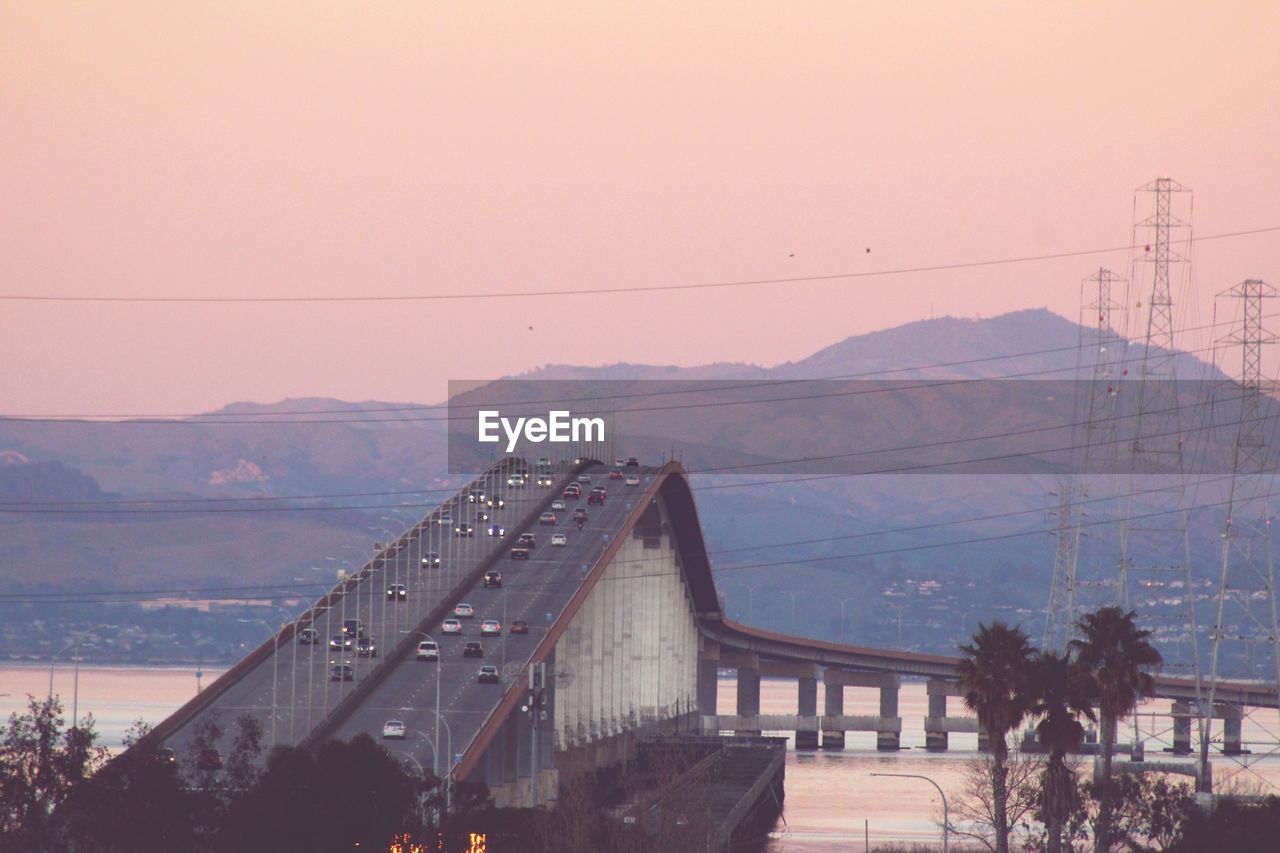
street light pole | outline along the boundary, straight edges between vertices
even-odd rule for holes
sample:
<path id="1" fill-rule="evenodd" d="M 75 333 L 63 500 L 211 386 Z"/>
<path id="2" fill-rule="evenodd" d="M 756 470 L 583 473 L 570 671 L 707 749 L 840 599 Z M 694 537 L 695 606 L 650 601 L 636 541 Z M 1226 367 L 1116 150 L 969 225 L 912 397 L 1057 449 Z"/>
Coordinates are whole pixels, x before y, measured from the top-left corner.
<path id="1" fill-rule="evenodd" d="M 940 786 L 931 778 L 926 776 L 914 774 L 880 773 L 873 772 L 869 774 L 874 777 L 886 777 L 909 778 L 920 779 L 928 782 L 933 785 L 938 792 L 941 798 L 944 810 L 943 837 L 943 853 L 947 853 L 948 847 L 949 813 L 947 800 L 945 794 Z"/>
<path id="2" fill-rule="evenodd" d="M 75 679 L 73 693 L 73 712 L 72 727 L 76 727 L 78 723 L 77 719 L 78 707 L 78 685 L 79 649 L 89 637 L 99 630 L 106 629 L 116 629 L 116 625 L 102 624 L 82 633 L 76 640 L 61 649 L 52 656 L 50 665 L 48 699 L 51 703 L 53 696 L 53 680 L 56 661 L 63 653 L 71 649 L 76 649 L 76 658 Z"/>
<path id="3" fill-rule="evenodd" d="M 272 655 L 273 669 L 272 690 L 271 737 L 271 748 L 275 749 L 276 741 L 277 693 L 278 675 L 278 647 L 279 633 L 273 630 L 269 624 L 263 620 L 242 618 L 237 620 L 242 623 L 256 623 L 262 625 L 272 632 L 272 642 L 273 646 Z"/>

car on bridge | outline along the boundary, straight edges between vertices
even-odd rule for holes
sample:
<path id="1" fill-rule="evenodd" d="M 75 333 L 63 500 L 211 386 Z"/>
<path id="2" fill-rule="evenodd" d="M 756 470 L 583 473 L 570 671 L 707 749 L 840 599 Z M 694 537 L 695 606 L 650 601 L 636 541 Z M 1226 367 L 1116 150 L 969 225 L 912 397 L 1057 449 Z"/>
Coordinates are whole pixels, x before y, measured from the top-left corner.
<path id="1" fill-rule="evenodd" d="M 497 667 L 493 665 L 482 665 L 478 671 L 477 676 L 478 683 L 500 683 L 500 678 L 498 672 Z"/>
<path id="2" fill-rule="evenodd" d="M 479 657 L 483 658 L 484 654 L 483 644 L 479 641 L 467 641 L 463 647 L 463 657 Z"/>
<path id="3" fill-rule="evenodd" d="M 467 495 L 468 503 L 475 504 L 483 504 L 486 499 L 484 485 L 476 485 L 469 490 Z"/>
<path id="4" fill-rule="evenodd" d="M 554 485 L 554 478 L 547 474 L 538 475 L 537 484 L 540 487 L 549 487 Z"/>
<path id="5" fill-rule="evenodd" d="M 474 528 L 472 524 L 465 522 L 461 522 L 453 528 L 455 537 L 464 538 L 471 538 L 474 532 Z"/>
<path id="6" fill-rule="evenodd" d="M 506 479 L 507 485 L 511 487 L 523 487 L 526 483 L 525 477 L 518 473 L 514 473 Z"/>
<path id="7" fill-rule="evenodd" d="M 530 532 L 525 532 L 520 534 L 516 543 L 532 550 L 536 547 L 536 537 L 534 533 Z"/>
<path id="8" fill-rule="evenodd" d="M 516 620 L 511 623 L 509 630 L 510 634 L 529 634 L 529 627 L 526 621 L 522 620 Z"/>
<path id="9" fill-rule="evenodd" d="M 415 655 L 416 659 L 420 661 L 439 661 L 439 647 L 437 642 L 432 640 L 423 640 L 418 643 Z"/>
<path id="10" fill-rule="evenodd" d="M 547 468 L 551 467 L 552 463 L 551 459 L 548 457 L 540 457 L 537 461 L 537 466 L 543 468 Z"/>
<path id="11" fill-rule="evenodd" d="M 440 555 L 436 552 L 432 551 L 424 554 L 421 559 L 422 568 L 433 568 L 441 566 L 441 560 Z"/>
<path id="12" fill-rule="evenodd" d="M 458 604 L 454 609 L 454 616 L 460 618 L 474 618 L 475 613 L 474 608 L 471 604 L 463 602 Z"/>
<path id="13" fill-rule="evenodd" d="M 491 516 L 487 510 L 481 509 L 476 511 L 475 516 L 477 522 L 486 522 L 490 520 Z"/>
<path id="14" fill-rule="evenodd" d="M 567 535 L 562 532 L 557 532 L 552 534 L 550 542 L 551 546 L 567 546 Z"/>
<path id="15" fill-rule="evenodd" d="M 608 474 L 608 479 L 613 480 L 620 480 L 624 479 L 624 475 L 622 469 L 619 467 L 613 467 Z"/>
<path id="16" fill-rule="evenodd" d="M 548 526 L 557 524 L 557 517 L 554 512 L 547 511 L 540 514 L 539 519 L 539 524 Z"/>
<path id="17" fill-rule="evenodd" d="M 358 656 L 364 657 L 377 658 L 377 647 L 376 642 L 371 638 L 363 637 L 356 641 L 356 652 Z"/>
<path id="18" fill-rule="evenodd" d="M 486 505 L 492 509 L 502 509 L 505 505 L 505 501 L 503 497 L 498 495 L 495 495 L 488 498 Z"/>
<path id="19" fill-rule="evenodd" d="M 462 624 L 457 618 L 449 618 L 442 621 L 442 634 L 447 635 L 460 635 L 462 631 Z"/>
<path id="20" fill-rule="evenodd" d="M 639 476 L 635 475 L 631 475 L 626 478 L 625 483 L 626 486 L 637 486 L 640 484 L 640 480 Z"/>
<path id="21" fill-rule="evenodd" d="M 365 637 L 365 630 L 363 624 L 359 619 L 348 619 L 343 622 L 342 631 L 344 635 L 356 637 Z"/>
<path id="22" fill-rule="evenodd" d="M 581 487 L 576 483 L 569 483 L 563 491 L 563 497 L 566 499 L 579 499 L 581 496 Z"/>
<path id="23" fill-rule="evenodd" d="M 576 507 L 573 512 L 573 517 L 574 521 L 585 521 L 589 520 L 589 510 L 585 507 Z"/>
<path id="24" fill-rule="evenodd" d="M 300 644 L 313 645 L 319 641 L 319 633 L 314 627 L 305 627 L 298 631 L 298 641 Z"/>
<path id="25" fill-rule="evenodd" d="M 487 535 L 491 537 L 500 537 L 505 536 L 505 527 L 496 524 L 488 527 L 487 531 Z"/>
<path id="26" fill-rule="evenodd" d="M 354 638 L 346 634 L 337 634 L 332 637 L 329 643 L 330 650 L 348 651 L 354 648 Z"/>
<path id="27" fill-rule="evenodd" d="M 502 588 L 502 576 L 500 572 L 496 570 L 490 570 L 485 573 L 483 582 L 484 588 Z"/>
<path id="28" fill-rule="evenodd" d="M 566 509 L 566 505 L 565 501 L 561 499 L 556 499 L 551 504 L 551 510 L 556 511 L 563 511 Z"/>
<path id="29" fill-rule="evenodd" d="M 382 729 L 382 738 L 387 739 L 405 739 L 407 734 L 407 728 L 404 722 L 399 720 L 388 720 L 384 725 Z"/>
<path id="30" fill-rule="evenodd" d="M 596 504 L 603 505 L 607 496 L 605 491 L 602 489 L 598 490 L 594 488 L 588 496 L 588 505 Z"/>
<path id="31" fill-rule="evenodd" d="M 579 475 L 576 479 L 579 484 L 589 484 L 591 481 L 591 475 L 583 473 Z"/>
<path id="32" fill-rule="evenodd" d="M 354 669 L 350 664 L 344 663 L 333 665 L 330 670 L 330 681 L 354 681 Z"/>
<path id="33" fill-rule="evenodd" d="M 407 600 L 407 587 L 403 584 L 391 584 L 386 591 L 386 599 L 392 601 L 403 601 Z"/>
<path id="34" fill-rule="evenodd" d="M 446 511 L 440 514 L 436 519 L 436 524 L 440 526 L 451 526 L 453 523 L 451 513 Z"/>
<path id="35" fill-rule="evenodd" d="M 510 557 L 513 560 L 528 560 L 530 556 L 530 552 L 528 548 L 524 546 L 515 546 L 511 548 Z"/>
<path id="36" fill-rule="evenodd" d="M 637 457 L 627 457 L 625 464 L 626 467 L 638 467 L 640 463 L 639 462 Z"/>
<path id="37" fill-rule="evenodd" d="M 489 620 L 484 620 L 481 625 L 481 636 L 500 636 L 502 632 L 500 621 L 491 619 Z"/>

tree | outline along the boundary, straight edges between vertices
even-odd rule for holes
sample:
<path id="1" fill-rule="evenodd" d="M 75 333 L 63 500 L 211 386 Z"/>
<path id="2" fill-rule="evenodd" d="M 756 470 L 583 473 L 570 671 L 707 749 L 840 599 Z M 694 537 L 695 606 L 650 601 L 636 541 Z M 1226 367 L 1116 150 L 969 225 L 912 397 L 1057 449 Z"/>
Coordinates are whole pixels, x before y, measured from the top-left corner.
<path id="1" fill-rule="evenodd" d="M 29 695 L 27 712 L 11 714 L 0 744 L 0 850 L 38 851 L 52 849 L 52 815 L 76 787 L 106 761 L 106 749 L 95 746 L 96 734 L 92 717 L 88 716 L 82 724 L 63 731 L 63 708 L 57 696 L 40 701 Z"/>
<path id="2" fill-rule="evenodd" d="M 1069 643 L 1080 663 L 1091 673 L 1098 699 L 1102 728 L 1102 771 L 1099 792 L 1100 805 L 1094 831 L 1096 853 L 1109 850 L 1111 844 L 1113 792 L 1112 787 L 1112 758 L 1118 722 L 1131 714 L 1141 699 L 1153 696 L 1155 691 L 1154 679 L 1146 669 L 1158 667 L 1163 661 L 1160 654 L 1147 640 L 1152 632 L 1136 627 L 1134 611 L 1124 613 L 1119 607 L 1105 607 L 1081 617 L 1076 626 L 1082 635 Z"/>
<path id="3" fill-rule="evenodd" d="M 1007 737 L 1026 716 L 1028 705 L 1025 689 L 1028 664 L 1033 652 L 1027 635 L 1017 627 L 1010 627 L 998 620 L 988 625 L 982 624 L 972 638 L 972 644 L 959 646 L 963 657 L 957 667 L 965 706 L 976 714 L 980 726 L 988 738 L 993 760 L 991 776 L 994 829 L 997 853 L 1008 853 L 1009 820 L 1007 810 Z"/>
<path id="4" fill-rule="evenodd" d="M 1040 652 L 1030 662 L 1027 673 L 1027 694 L 1030 701 L 1029 714 L 1040 719 L 1035 728 L 1040 742 L 1049 755 L 1043 776 L 1041 806 L 1047 833 L 1047 848 L 1050 853 L 1059 853 L 1062 849 L 1062 828 L 1077 805 L 1077 785 L 1073 770 L 1067 765 L 1066 756 L 1079 749 L 1084 737 L 1084 729 L 1078 717 L 1095 720 L 1093 709 L 1094 685 L 1089 673 L 1077 660 L 1052 652 Z"/>
<path id="5" fill-rule="evenodd" d="M 966 761 L 962 788 L 951 794 L 950 823 L 952 834 L 970 838 L 993 852 L 998 844 L 995 829 L 997 824 L 995 804 L 993 796 L 995 762 L 990 756 Z M 1010 828 L 1021 825 L 1028 828 L 1041 797 L 1037 778 L 1042 775 L 1043 762 L 1039 756 L 1014 750 L 1009 756 L 1005 766 L 1006 778 L 1006 821 Z M 937 818 L 940 825 L 942 816 Z"/>

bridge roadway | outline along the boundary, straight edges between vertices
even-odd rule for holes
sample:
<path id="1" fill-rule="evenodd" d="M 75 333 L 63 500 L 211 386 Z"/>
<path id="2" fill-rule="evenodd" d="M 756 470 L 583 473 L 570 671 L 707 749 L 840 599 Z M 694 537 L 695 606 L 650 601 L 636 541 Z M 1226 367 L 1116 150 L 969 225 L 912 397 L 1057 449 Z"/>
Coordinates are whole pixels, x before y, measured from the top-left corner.
<path id="1" fill-rule="evenodd" d="M 506 486 L 507 473 L 513 462 L 492 468 L 472 484 L 503 495 L 506 506 L 495 510 L 469 501 L 462 491 L 404 532 L 361 568 L 345 560 L 351 574 L 294 623 L 285 626 L 272 638 L 277 640 L 273 655 L 271 640 L 256 652 L 259 659 L 248 668 L 235 667 L 205 691 L 216 698 L 198 697 L 157 728 L 158 739 L 181 756 L 187 756 L 196 722 L 214 718 L 226 733 L 218 745 L 225 756 L 230 746 L 232 722 L 244 712 L 253 715 L 263 727 L 265 745 L 299 743 L 383 661 L 405 631 L 418 624 L 467 575 L 507 540 L 486 535 L 489 523 L 513 527 L 550 496 L 550 488 L 535 486 L 536 480 L 521 488 Z M 359 619 L 377 648 L 377 656 L 362 657 L 353 650 L 330 650 L 329 639 L 340 634 L 345 619 Z M 352 682 L 330 680 L 330 667 L 345 662 L 353 666 L 354 678 Z M 387 601 L 387 586 L 398 582 L 407 588 L 406 601 Z M 300 643 L 294 631 L 311 626 L 319 633 L 315 644 Z M 471 538 L 456 537 L 453 527 L 463 521 L 477 528 Z M 561 489 L 572 466 L 563 462 L 552 469 Z M 440 555 L 440 566 L 422 567 L 422 558 L 434 551 Z M 452 516 L 449 524 L 438 523 L 446 511 Z M 488 512 L 492 520 L 483 522 L 481 512 Z"/>
<path id="2" fill-rule="evenodd" d="M 592 465 L 583 472 L 591 478 L 579 499 L 568 498 L 554 526 L 540 525 L 535 518 L 520 530 L 534 533 L 537 541 L 528 561 L 503 558 L 494 566 L 503 574 L 503 587 L 486 589 L 479 580 L 461 599 L 475 607 L 475 618 L 462 620 L 462 635 L 441 635 L 439 621 L 429 627 L 429 633 L 441 646 L 440 662 L 419 661 L 411 654 L 396 666 L 331 734 L 342 741 L 362 732 L 379 738 L 384 723 L 391 718 L 405 722 L 409 735 L 403 743 L 384 741 L 384 745 L 396 755 L 411 755 L 421 768 L 443 770 L 448 767 L 449 752 L 442 752 L 438 766 L 434 759 L 436 693 L 439 689 L 442 747 L 455 755 L 462 754 L 510 687 L 522 690 L 528 659 L 580 586 L 585 571 L 595 564 L 657 469 L 629 467 L 624 471 L 640 475 L 641 487 L 626 487 L 622 481 L 607 479 L 608 466 Z M 477 673 L 482 664 L 494 664 L 503 675 L 502 684 L 478 683 Z M 501 637 L 481 637 L 479 624 L 486 619 L 498 619 L 504 628 Z M 600 484 L 609 491 L 604 505 L 587 505 L 587 489 Z M 474 640 L 483 643 L 484 659 L 463 656 L 464 643 Z M 589 508 L 589 520 L 580 532 L 570 514 L 578 506 Z M 509 625 L 517 619 L 529 623 L 530 633 L 512 636 Z M 566 533 L 567 546 L 551 546 L 550 539 L 553 532 Z"/>

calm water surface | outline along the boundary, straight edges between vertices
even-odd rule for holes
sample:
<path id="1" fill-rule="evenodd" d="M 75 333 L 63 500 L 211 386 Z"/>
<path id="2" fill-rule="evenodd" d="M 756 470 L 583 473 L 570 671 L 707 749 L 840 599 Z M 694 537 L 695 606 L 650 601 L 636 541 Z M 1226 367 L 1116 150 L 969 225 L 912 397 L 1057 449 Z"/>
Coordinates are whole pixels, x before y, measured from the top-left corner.
<path id="1" fill-rule="evenodd" d="M 845 752 L 788 752 L 785 811 L 770 847 L 771 853 L 804 853 L 808 851 L 863 850 L 864 831 L 868 830 L 871 843 L 894 841 L 940 844 L 941 802 L 932 786 L 921 780 L 872 778 L 871 772 L 909 773 L 930 776 L 950 794 L 961 788 L 966 762 L 976 756 L 976 735 L 952 734 L 950 753 L 924 753 L 923 723 L 927 705 L 924 684 L 904 684 L 900 694 L 903 751 L 891 755 L 875 751 L 875 733 L 849 733 Z M 127 728 L 139 718 L 154 725 L 194 695 L 197 683 L 195 667 L 81 667 L 79 678 L 79 713 L 92 713 L 104 745 L 118 747 Z M 0 667 L 0 712 L 6 720 L 10 713 L 25 708 L 27 693 L 43 697 L 50 687 L 48 666 L 4 665 Z M 1252 759 L 1248 769 L 1225 759 L 1215 763 L 1215 778 L 1220 782 L 1232 773 L 1248 784 L 1280 792 L 1280 758 Z M 1141 736 L 1147 740 L 1149 757 L 1156 758 L 1169 739 L 1169 718 L 1150 715 L 1152 711 L 1168 712 L 1167 700 L 1151 703 L 1139 717 Z M 795 681 L 764 679 L 761 686 L 762 713 L 796 713 Z M 1266 729 L 1275 731 L 1280 720 L 1275 711 L 1260 711 L 1246 721 L 1244 736 L 1257 754 L 1265 751 Z M 878 714 L 878 690 L 848 688 L 845 695 L 845 714 Z M 73 666 L 60 662 L 55 672 L 54 689 L 70 707 L 73 685 Z M 736 703 L 735 681 L 721 680 L 719 700 L 721 713 L 731 712 Z M 222 670 L 204 669 L 202 681 L 207 686 Z M 958 699 L 948 699 L 950 716 L 961 716 Z M 1132 724 L 1125 725 L 1123 739 L 1131 737 Z M 824 707 L 819 683 L 818 708 Z"/>

